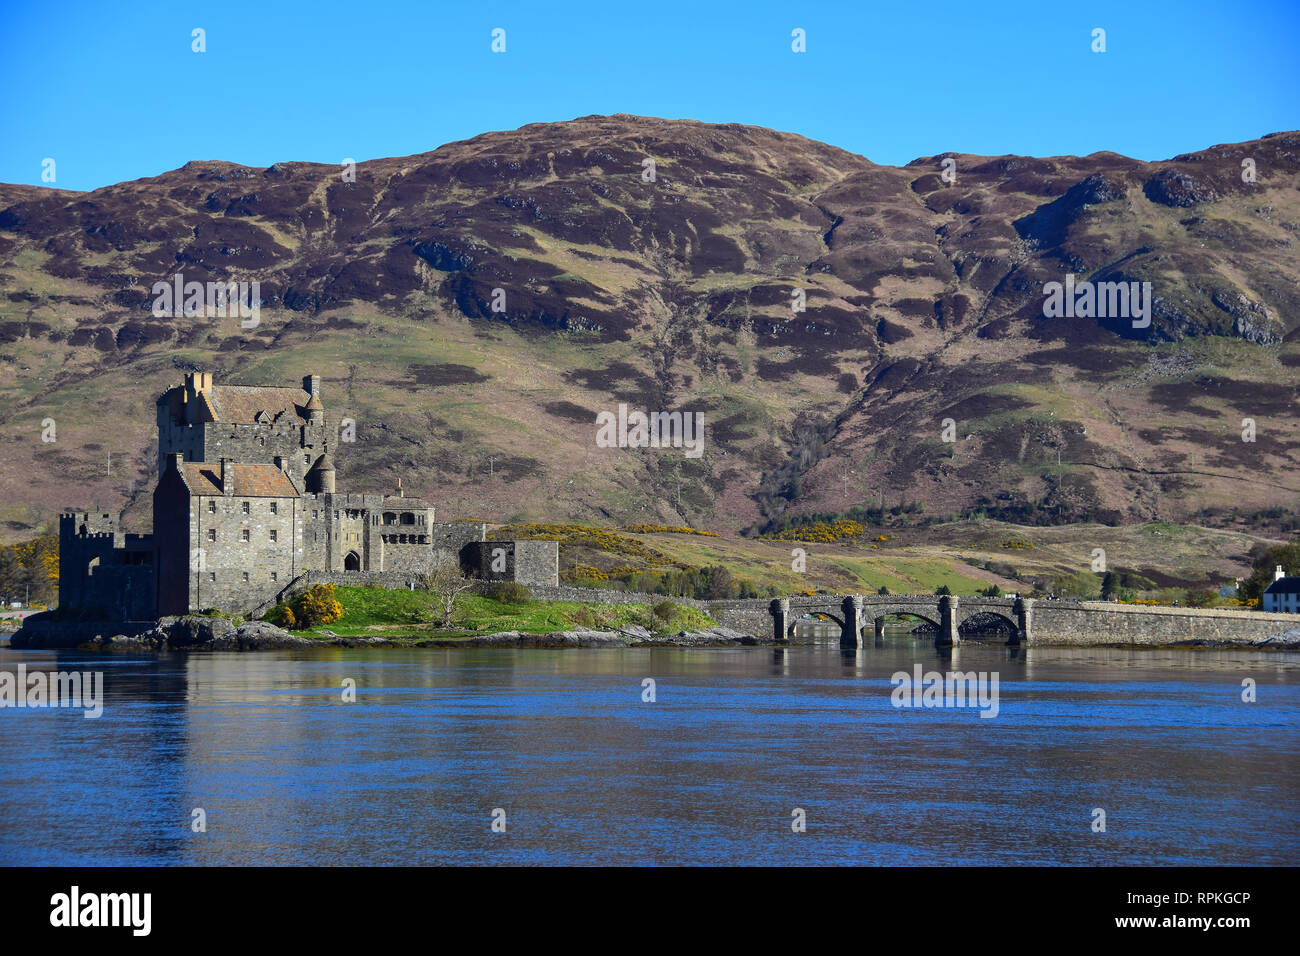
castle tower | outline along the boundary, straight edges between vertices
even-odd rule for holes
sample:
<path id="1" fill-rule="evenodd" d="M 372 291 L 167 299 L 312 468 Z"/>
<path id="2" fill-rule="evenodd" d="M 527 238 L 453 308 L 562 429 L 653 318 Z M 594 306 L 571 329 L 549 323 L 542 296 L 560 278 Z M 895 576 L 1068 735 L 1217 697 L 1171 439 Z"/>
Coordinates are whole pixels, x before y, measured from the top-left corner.
<path id="1" fill-rule="evenodd" d="M 335 490 L 335 469 L 331 459 L 328 455 L 323 454 L 316 461 L 306 476 L 306 490 L 310 493 L 326 493 L 333 494 Z"/>
<path id="2" fill-rule="evenodd" d="M 211 372 L 186 373 L 182 385 L 166 391 L 157 401 L 159 476 L 165 472 L 167 456 L 180 453 L 184 462 L 218 463 L 223 457 L 240 464 L 270 464 L 280 457 L 286 462 L 281 468 L 300 488 L 314 462 L 335 450 L 339 424 L 326 418 L 319 375 L 303 376 L 302 387 L 229 385 L 215 382 Z"/>

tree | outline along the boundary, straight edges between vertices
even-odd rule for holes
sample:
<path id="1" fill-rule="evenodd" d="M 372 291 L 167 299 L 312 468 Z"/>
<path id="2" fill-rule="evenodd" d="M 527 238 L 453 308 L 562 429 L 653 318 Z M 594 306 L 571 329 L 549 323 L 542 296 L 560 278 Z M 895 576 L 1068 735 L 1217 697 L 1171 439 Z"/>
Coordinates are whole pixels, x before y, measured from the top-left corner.
<path id="1" fill-rule="evenodd" d="M 421 577 L 421 588 L 430 594 L 431 608 L 438 621 L 438 626 L 445 628 L 450 626 L 454 618 L 461 595 L 473 587 L 474 582 L 463 574 L 455 558 L 445 557 L 424 573 Z"/>
<path id="2" fill-rule="evenodd" d="M 707 569 L 708 580 L 705 586 L 704 599 L 725 599 L 731 596 L 732 586 L 732 576 L 726 568 L 721 566 L 712 566 Z"/>
<path id="3" fill-rule="evenodd" d="M 1274 571 L 1278 565 L 1282 566 L 1285 572 L 1292 574 L 1300 574 L 1300 535 L 1287 544 L 1255 550 L 1252 574 L 1241 584 L 1238 597 L 1245 601 L 1262 602 L 1262 595 L 1274 578 Z"/>
<path id="4" fill-rule="evenodd" d="M 1101 588 L 1100 596 L 1102 600 L 1113 600 L 1120 588 L 1120 577 L 1113 571 L 1106 571 L 1103 577 Z"/>
<path id="5" fill-rule="evenodd" d="M 949 586 L 945 584 L 938 587 L 934 593 L 941 596 L 944 595 L 951 595 L 952 592 Z"/>

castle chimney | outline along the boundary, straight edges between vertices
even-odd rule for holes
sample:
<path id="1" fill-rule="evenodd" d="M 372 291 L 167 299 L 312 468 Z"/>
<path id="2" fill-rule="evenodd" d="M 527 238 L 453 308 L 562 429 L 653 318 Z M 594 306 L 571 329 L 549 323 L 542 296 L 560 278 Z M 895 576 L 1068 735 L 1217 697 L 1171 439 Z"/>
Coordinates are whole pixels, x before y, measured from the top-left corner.
<path id="1" fill-rule="evenodd" d="M 184 387 L 187 400 L 192 398 L 199 393 L 209 391 L 212 386 L 212 373 L 196 372 L 184 374 Z"/>
<path id="2" fill-rule="evenodd" d="M 1285 577 L 1285 573 L 1281 565 L 1277 565 L 1275 569 L 1274 580 L 1275 581 L 1279 580 Z"/>
<path id="3" fill-rule="evenodd" d="M 277 469 L 283 472 L 287 472 L 287 459 L 283 456 L 277 456 L 274 457 L 274 463 Z"/>
<path id="4" fill-rule="evenodd" d="M 309 395 L 319 397 L 321 380 L 319 375 L 311 375 L 303 377 L 303 388 Z"/>
<path id="5" fill-rule="evenodd" d="M 404 497 L 404 493 L 402 487 L 402 479 L 399 477 L 397 480 L 397 497 Z"/>
<path id="6" fill-rule="evenodd" d="M 234 473 L 233 464 L 229 459 L 222 457 L 220 460 L 220 481 L 223 495 L 228 496 L 233 496 L 233 477 Z M 228 462 L 230 462 L 230 466 L 228 469 Z"/>
<path id="7" fill-rule="evenodd" d="M 183 453 L 172 453 L 167 456 L 168 465 L 169 469 L 179 472 L 183 457 Z"/>

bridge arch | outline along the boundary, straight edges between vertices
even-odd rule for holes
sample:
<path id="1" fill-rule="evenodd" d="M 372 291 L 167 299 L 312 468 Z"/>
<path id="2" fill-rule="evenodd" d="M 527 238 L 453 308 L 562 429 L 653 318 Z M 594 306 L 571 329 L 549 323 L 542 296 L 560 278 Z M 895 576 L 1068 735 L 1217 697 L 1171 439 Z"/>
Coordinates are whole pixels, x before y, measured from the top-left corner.
<path id="1" fill-rule="evenodd" d="M 975 597 L 963 599 L 952 595 L 819 595 L 796 595 L 772 600 L 769 606 L 773 621 L 775 638 L 779 641 L 791 639 L 803 614 L 818 614 L 841 625 L 841 644 L 861 646 L 862 628 L 869 619 L 873 623 L 876 637 L 883 637 L 883 619 L 896 615 L 906 615 L 921 619 L 937 630 L 936 646 L 944 647 L 961 641 L 961 627 L 976 618 L 995 619 L 1005 624 L 1011 635 L 1008 643 L 1014 645 L 1033 643 L 1033 600 L 1016 597 Z"/>
<path id="2" fill-rule="evenodd" d="M 843 615 L 822 609 L 802 608 L 801 611 L 805 614 L 812 614 L 815 620 L 818 616 L 829 619 L 839 626 L 842 632 L 844 628 L 844 622 Z M 797 617 L 791 615 L 786 632 L 786 639 L 793 639 L 796 635 L 796 631 L 800 624 L 808 623 L 802 615 Z"/>
<path id="3" fill-rule="evenodd" d="M 1014 645 L 1022 643 L 1021 626 L 1013 610 L 1000 608 L 978 607 L 967 609 L 959 614 L 957 627 L 962 640 L 972 640 L 978 642 L 979 638 L 975 635 L 976 629 L 968 625 L 997 622 L 1003 624 L 1010 631 L 1010 637 L 1005 643 Z"/>

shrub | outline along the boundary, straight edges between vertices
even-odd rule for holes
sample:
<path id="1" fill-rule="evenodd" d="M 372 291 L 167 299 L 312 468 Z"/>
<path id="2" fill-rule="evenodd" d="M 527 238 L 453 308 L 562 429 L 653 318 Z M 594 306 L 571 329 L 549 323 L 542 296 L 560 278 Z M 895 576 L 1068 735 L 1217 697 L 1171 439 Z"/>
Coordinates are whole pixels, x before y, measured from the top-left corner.
<path id="1" fill-rule="evenodd" d="M 952 592 L 949 586 L 945 584 L 938 587 L 934 593 L 937 595 L 951 595 Z"/>
<path id="2" fill-rule="evenodd" d="M 890 592 L 886 585 L 882 585 L 878 588 L 877 595 L 888 595 Z"/>
<path id="3" fill-rule="evenodd" d="M 296 618 L 292 610 L 288 605 L 282 604 L 278 604 L 267 613 L 264 619 L 269 622 L 279 627 L 290 630 L 296 628 L 297 624 Z"/>
<path id="4" fill-rule="evenodd" d="M 521 604 L 528 603 L 532 598 L 530 590 L 524 585 L 516 581 L 500 581 L 492 584 L 487 590 L 487 596 L 503 604 Z"/>
<path id="5" fill-rule="evenodd" d="M 299 630 L 336 622 L 342 615 L 343 611 L 342 605 L 334 598 L 334 586 L 330 584 L 318 584 L 294 598 L 288 609 L 295 619 Z"/>
<path id="6" fill-rule="evenodd" d="M 679 614 L 679 606 L 675 603 L 667 599 L 656 604 L 653 608 L 653 612 L 656 617 L 666 622 L 673 620 Z"/>
<path id="7" fill-rule="evenodd" d="M 575 610 L 568 615 L 569 620 L 573 623 L 586 628 L 596 628 L 609 624 L 609 619 L 590 606 L 584 606 Z"/>

